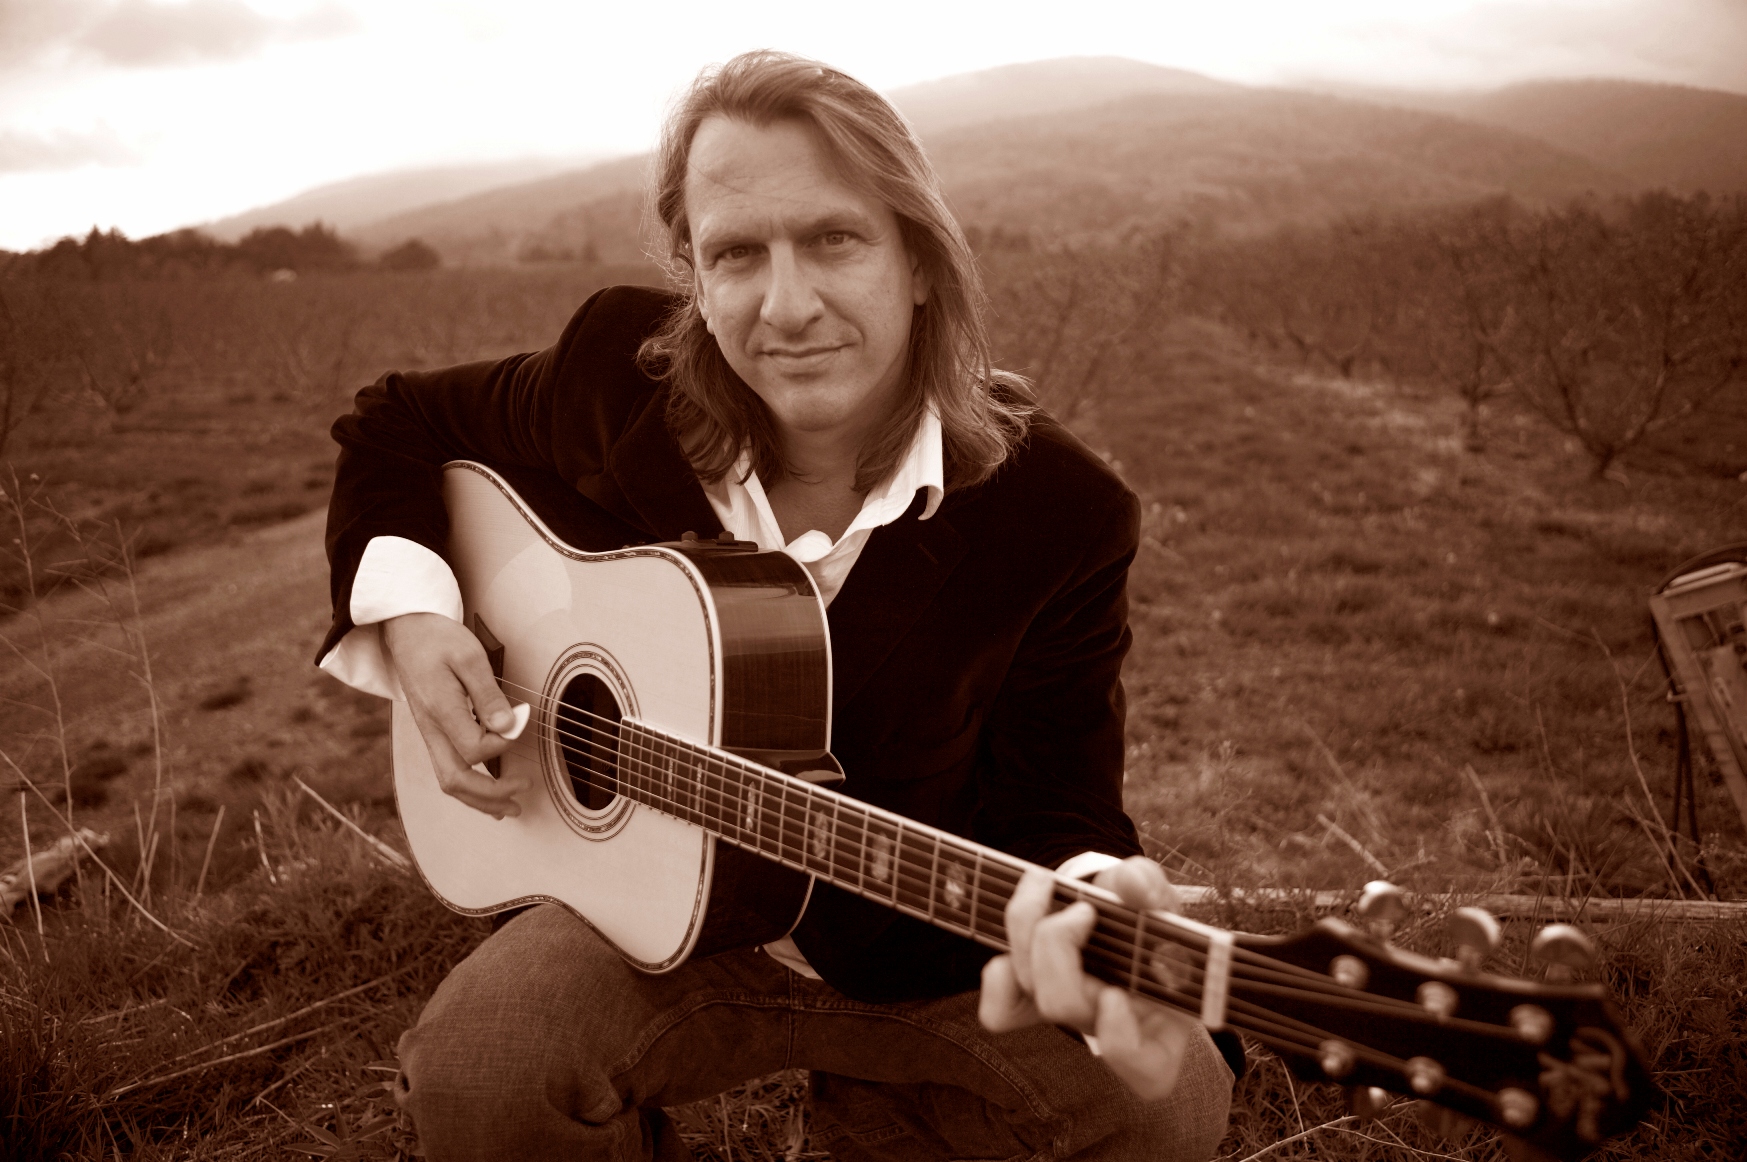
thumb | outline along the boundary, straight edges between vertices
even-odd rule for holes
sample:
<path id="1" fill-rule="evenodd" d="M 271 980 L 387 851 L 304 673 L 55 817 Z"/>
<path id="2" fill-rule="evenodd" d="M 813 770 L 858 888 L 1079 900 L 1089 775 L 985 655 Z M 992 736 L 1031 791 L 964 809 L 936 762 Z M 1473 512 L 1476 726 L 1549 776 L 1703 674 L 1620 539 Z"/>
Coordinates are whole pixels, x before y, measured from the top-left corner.
<path id="1" fill-rule="evenodd" d="M 463 661 L 458 674 L 479 721 L 486 729 L 501 736 L 509 736 L 515 731 L 518 715 L 508 699 L 500 689 L 487 661 L 481 653 Z"/>

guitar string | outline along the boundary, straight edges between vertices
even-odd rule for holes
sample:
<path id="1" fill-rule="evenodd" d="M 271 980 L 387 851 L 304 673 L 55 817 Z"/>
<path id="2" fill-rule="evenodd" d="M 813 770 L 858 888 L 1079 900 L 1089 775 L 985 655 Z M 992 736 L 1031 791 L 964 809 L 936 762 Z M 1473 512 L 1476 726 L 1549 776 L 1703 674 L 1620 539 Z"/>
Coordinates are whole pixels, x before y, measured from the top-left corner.
<path id="1" fill-rule="evenodd" d="M 933 908 L 933 897 L 937 895 L 932 877 L 925 879 L 917 873 L 912 861 L 900 859 L 898 866 L 899 874 L 911 873 L 909 878 L 922 885 L 919 889 L 911 889 L 909 893 L 914 899 L 928 902 L 929 909 L 914 903 L 907 905 L 920 913 L 933 909 L 933 918 L 952 928 L 961 930 L 974 937 L 980 930 L 987 933 L 998 930 L 1004 932 L 1004 918 L 1001 910 L 984 901 L 980 892 L 976 893 L 974 901 L 976 912 L 974 922 L 966 923 L 950 917 L 940 915 L 939 910 Z M 1101 959 L 1111 962 L 1112 975 L 1118 979 L 1129 978 L 1129 987 L 1133 989 L 1138 982 L 1131 969 L 1126 970 L 1115 961 L 1119 959 L 1134 960 L 1135 925 L 1124 923 L 1121 916 L 1112 917 L 1107 913 L 1101 914 L 1099 929 L 1094 930 L 1094 937 L 1101 937 L 1100 928 L 1112 927 L 1118 943 L 1112 947 L 1108 940 L 1099 938 L 1092 941 L 1092 951 L 1106 953 Z M 800 864 L 805 871 L 841 876 L 846 880 L 850 877 L 837 861 L 818 857 L 808 858 L 804 839 L 797 839 L 792 842 L 786 837 L 794 832 L 787 824 L 795 823 L 804 828 L 805 824 L 788 815 L 765 811 L 765 815 L 775 815 L 783 826 L 777 842 L 779 859 L 787 855 L 786 848 L 794 848 L 793 861 Z M 707 784 L 700 782 L 690 797 L 693 804 L 688 805 L 670 797 L 650 796 L 657 800 L 665 798 L 676 816 L 693 815 L 704 821 L 710 821 L 710 813 L 706 808 L 715 806 L 720 817 L 714 821 L 718 824 L 718 835 L 729 828 L 727 797 L 718 791 L 713 797 Z M 1375 1010 L 1379 1008 L 1379 1000 L 1383 1000 L 1385 1007 L 1416 1013 L 1421 1011 L 1418 1007 L 1392 998 L 1377 998 L 1370 994 L 1354 993 L 1330 982 L 1326 985 L 1315 989 L 1318 993 L 1352 994 L 1345 998 L 1366 1009 Z M 574 741 L 581 741 L 582 745 L 596 752 L 607 750 L 605 740 L 614 742 L 614 750 L 609 754 L 614 760 L 619 759 L 618 740 L 598 728 L 591 728 L 600 738 L 580 739 L 574 735 L 568 735 Z M 1284 976 L 1295 978 L 1309 978 L 1310 982 L 1328 981 L 1326 977 L 1318 978 L 1309 970 L 1282 962 L 1274 962 L 1287 972 L 1269 971 L 1266 975 L 1273 978 Z M 895 883 L 896 894 L 883 892 L 877 893 L 880 899 L 901 907 L 905 906 L 902 897 L 904 886 L 900 883 Z M 1240 980 L 1250 979 L 1251 970 L 1241 965 L 1235 965 L 1234 976 Z M 955 915 L 967 913 L 969 909 L 947 905 Z M 758 775 L 762 773 L 756 765 L 749 765 L 751 769 L 742 773 Z M 864 823 L 859 829 L 863 835 L 863 847 L 868 829 Z M 995 863 L 989 866 L 997 872 L 1008 870 Z M 1179 946 L 1196 955 L 1205 955 L 1191 947 Z M 1303 989 L 1287 989 L 1288 993 L 1310 991 Z M 657 735 L 650 735 L 655 741 L 668 741 Z M 1017 881 L 1009 878 L 1004 886 L 1009 887 Z M 647 759 L 639 756 L 638 760 L 649 766 Z M 864 851 L 861 862 L 864 867 L 867 859 Z M 684 740 L 672 740 L 679 745 L 685 746 Z M 1269 991 L 1279 993 L 1281 989 L 1277 986 Z M 734 830 L 743 830 L 738 824 L 733 824 Z M 724 839 L 733 842 L 731 836 L 723 835 Z M 726 764 L 722 764 L 724 775 L 728 769 Z M 1070 890 L 1063 895 L 1078 895 Z M 988 920 L 991 912 L 996 922 Z M 1159 936 L 1163 937 L 1168 934 L 1160 930 Z M 650 787 L 639 788 L 647 793 Z M 561 731 L 554 731 L 555 734 L 568 734 Z M 762 850 L 753 843 L 754 850 Z M 833 820 L 835 825 L 842 820 Z M 713 760 L 718 756 L 707 756 Z M 1114 918 L 1115 924 L 1109 923 Z M 1177 968 L 1184 968 L 1180 963 Z M 1111 907 L 1105 904 L 1107 910 Z"/>
<path id="2" fill-rule="evenodd" d="M 705 822 L 715 822 L 719 833 L 728 829 L 745 830 L 739 823 L 729 823 L 728 796 L 722 792 L 727 788 L 712 788 L 705 782 L 700 781 L 689 797 L 693 801 L 688 804 L 672 797 L 650 796 L 657 800 L 665 798 L 668 805 L 674 808 L 671 813 L 681 817 L 690 814 Z M 776 837 L 777 854 L 781 857 L 787 853 L 783 850 L 791 847 L 795 850 L 794 862 L 801 864 L 804 870 L 850 879 L 852 875 L 865 878 L 865 873 L 856 868 L 847 868 L 839 866 L 843 861 L 814 856 L 809 859 L 805 835 L 789 840 L 795 829 L 788 824 L 794 824 L 804 831 L 807 824 L 788 815 L 769 811 L 764 813 L 776 816 L 783 832 Z M 1258 964 L 1272 962 L 1273 970 L 1264 970 L 1267 976 L 1276 980 L 1282 976 L 1298 980 L 1325 994 L 1342 997 L 1367 1007 L 1376 1007 L 1380 999 L 1374 995 L 1348 989 L 1299 966 L 1262 957 L 1256 957 Z M 984 912 L 993 912 L 999 917 L 1000 910 L 984 902 L 979 891 L 976 895 L 977 916 L 967 918 L 975 922 L 963 923 L 949 917 L 943 917 L 935 910 L 935 918 L 941 919 L 948 925 L 974 936 L 980 927 L 994 928 L 987 921 Z M 900 872 L 911 872 L 913 878 L 922 884 L 920 890 L 912 890 L 910 894 L 933 905 L 933 897 L 938 894 L 934 889 L 934 876 L 920 876 L 910 859 L 901 854 L 898 863 Z M 613 750 L 607 755 L 596 754 L 595 757 L 618 758 L 618 740 L 598 728 L 591 728 L 602 739 L 583 739 L 560 730 L 552 733 L 568 737 L 593 751 L 606 751 L 608 742 L 613 743 Z M 1002 867 L 999 862 L 985 861 L 987 870 L 996 871 L 997 878 L 1006 880 L 999 886 L 1010 887 L 1016 882 L 1009 869 Z M 1135 925 L 1123 923 L 1118 919 L 1116 936 L 1120 941 L 1133 942 Z M 1381 998 L 1386 1004 L 1391 1001 L 1403 1011 L 1419 1011 L 1418 1006 L 1393 998 Z M 865 849 L 868 831 L 865 820 L 858 828 L 851 818 L 851 829 L 860 831 L 862 836 L 861 846 Z M 879 892 L 880 898 L 889 900 L 896 905 L 902 905 L 902 900 L 887 892 Z M 604 717 L 572 707 L 571 711 L 596 717 L 615 726 L 620 725 Z M 754 764 L 746 764 L 750 768 L 742 773 L 760 775 L 763 771 Z M 955 914 L 966 913 L 968 909 L 948 903 L 948 908 Z M 841 819 L 835 817 L 832 822 L 834 832 L 840 830 Z M 867 862 L 867 857 L 864 849 L 859 865 L 864 868 Z M 690 746 L 683 740 L 671 740 L 681 747 Z M 851 807 L 852 812 L 865 811 L 865 807 Z M 905 888 L 900 883 L 894 885 L 900 894 Z M 716 819 L 711 820 L 711 807 L 715 808 Z M 1177 935 L 1160 931 L 1160 937 Z M 1126 951 L 1126 944 L 1118 946 L 1117 951 Z M 721 761 L 715 756 L 706 756 L 710 761 Z M 653 735 L 657 741 L 669 741 Z M 729 769 L 723 763 L 723 775 Z M 827 800 L 834 809 L 838 804 Z M 961 848 L 959 855 L 967 854 Z"/>
<path id="3" fill-rule="evenodd" d="M 693 804 L 685 804 L 671 797 L 661 796 L 651 796 L 656 799 L 666 798 L 671 805 L 678 809 L 672 812 L 677 815 L 692 814 L 703 820 L 716 822 L 719 832 L 730 830 L 740 831 L 745 829 L 739 822 L 730 823 L 728 796 L 719 789 L 714 789 L 701 782 L 691 797 Z M 789 839 L 794 830 L 786 824 L 793 823 L 802 828 L 807 827 L 806 823 L 774 812 L 765 812 L 780 819 L 783 834 L 776 837 L 776 843 L 779 850 L 792 846 L 796 850 L 795 862 L 800 863 L 808 870 L 828 874 L 842 874 L 845 879 L 855 876 L 864 877 L 865 873 L 859 869 L 868 863 L 865 850 L 860 860 L 849 861 L 853 866 L 859 863 L 860 867 L 845 868 L 837 866 L 845 861 L 828 859 L 816 856 L 809 858 L 806 850 L 808 846 L 804 837 Z M 596 728 L 592 728 L 602 737 L 586 739 L 560 731 L 553 732 L 581 742 L 584 747 L 597 752 L 605 750 L 608 741 L 613 743 L 613 750 L 610 755 L 597 754 L 593 757 L 618 757 L 618 740 Z M 1281 962 L 1276 962 L 1284 972 L 1276 971 L 1268 975 L 1275 977 L 1283 975 L 1303 980 L 1307 983 L 1328 981 L 1326 977 L 1318 977 L 1309 970 Z M 842 819 L 832 819 L 833 831 L 859 831 L 861 835 L 861 846 L 865 849 L 866 838 L 870 830 L 864 821 L 858 826 L 853 818 L 848 829 L 841 828 Z M 923 890 L 912 893 L 923 899 L 929 899 L 934 879 L 930 876 L 924 883 Z M 1007 880 L 999 886 L 1010 887 L 1016 880 L 998 874 L 1008 870 L 995 863 L 988 870 L 995 870 L 998 877 Z M 954 921 L 952 925 L 973 932 L 984 923 L 984 918 L 979 914 L 975 924 L 960 924 Z M 981 900 L 979 892 L 979 911 L 999 911 Z M 1349 992 L 1341 986 L 1328 982 L 1324 989 Z M 1367 994 L 1356 994 L 1352 999 L 1375 1003 Z M 900 859 L 900 870 L 913 871 L 909 861 Z M 967 910 L 962 907 L 951 907 L 956 914 Z M 712 807 L 718 817 L 711 821 Z M 856 812 L 862 808 L 850 808 Z M 900 891 L 903 885 L 898 885 Z"/>
<path id="4" fill-rule="evenodd" d="M 561 717 L 584 716 L 605 723 L 610 727 L 620 726 L 618 722 L 603 715 L 565 704 L 559 699 L 554 699 L 530 688 L 503 678 L 503 683 L 534 696 L 534 699 L 543 703 L 549 708 L 556 703 Z M 583 740 L 554 726 L 554 733 L 562 737 L 569 737 L 573 741 L 581 741 L 585 747 L 607 750 L 610 744 L 611 753 L 606 755 L 594 754 L 590 756 L 600 759 L 609 759 L 616 758 L 618 746 L 616 736 L 598 727 L 589 727 L 595 732 L 603 735 L 604 741 L 592 739 Z M 1322 988 L 1338 990 L 1344 993 L 1353 993 L 1357 990 L 1348 990 L 1331 981 L 1325 976 L 1321 976 L 1299 966 L 1275 961 L 1281 967 L 1277 970 L 1302 979 L 1307 978 L 1306 983 L 1317 982 L 1329 982 Z M 725 826 L 728 822 L 726 796 L 721 796 L 722 800 L 719 804 L 721 818 L 717 821 Z M 804 837 L 796 841 L 802 852 L 802 857 L 799 862 L 806 863 L 814 862 L 805 859 L 805 842 Z M 699 785 L 699 798 L 708 795 L 710 788 L 706 785 Z M 865 846 L 865 837 L 868 830 L 865 821 L 861 827 Z M 754 770 L 742 772 L 749 774 L 758 773 L 756 764 L 750 764 Z M 838 823 L 835 810 L 832 822 L 834 832 Z M 1358 1001 L 1368 995 L 1360 993 L 1351 998 Z M 696 811 L 699 815 L 707 818 L 708 813 L 704 811 Z M 825 868 L 826 874 L 830 874 L 837 869 Z M 866 859 L 864 850 L 863 859 L 859 862 L 865 867 Z M 707 760 L 717 760 L 717 756 L 710 755 Z M 830 864 L 831 860 L 820 860 L 819 863 Z M 1018 882 L 1015 877 L 1006 887 Z M 685 740 L 673 740 L 684 746 Z M 779 846 L 784 842 L 780 836 L 778 840 Z M 932 875 L 927 881 L 932 887 Z M 578 720 L 577 725 L 581 726 L 586 725 Z M 681 805 L 675 802 L 675 806 Z"/>
<path id="5" fill-rule="evenodd" d="M 1308 1056 L 1316 1056 L 1322 1043 L 1332 1039 L 1332 1035 L 1305 1022 L 1275 1014 L 1264 1006 L 1258 1006 L 1242 1001 L 1241 997 L 1228 1000 L 1228 1022 L 1276 1049 Z M 1105 941 L 1095 941 L 1086 951 L 1093 960 L 1105 962 L 1109 976 L 1117 980 L 1128 979 L 1128 989 L 1185 1011 L 1193 1015 L 1198 1011 L 1198 1000 L 1194 1000 L 1196 989 L 1177 990 L 1192 999 L 1190 1003 L 1185 1003 L 1168 988 L 1124 969 L 1122 961 L 1133 963 L 1132 936 L 1128 942 L 1112 947 Z M 616 761 L 628 757 L 649 769 L 635 773 L 650 781 L 637 788 L 647 794 L 653 790 L 653 776 L 659 773 L 646 756 L 657 753 L 641 739 L 632 739 L 631 744 L 646 752 L 646 755 L 627 755 L 622 752 L 623 741 L 597 728 L 590 728 L 600 737 L 583 740 L 573 735 L 569 736 L 572 741 L 579 741 L 592 752 L 607 752 L 606 741 L 614 744 L 613 750 L 604 755 L 596 753 L 596 757 L 611 757 Z M 786 825 L 795 821 L 784 812 L 777 816 L 783 835 L 778 838 L 779 855 L 782 848 L 793 846 L 796 850 L 795 862 L 801 863 L 804 870 L 818 870 L 831 874 L 840 872 L 833 861 L 822 859 L 807 860 L 803 841 L 797 841 L 792 845 L 787 842 L 786 836 L 792 829 Z M 650 795 L 656 800 L 665 799 L 675 810 L 671 813 L 683 818 L 686 813 L 707 821 L 710 813 L 703 809 L 709 806 L 709 788 L 706 783 L 699 782 L 690 797 L 694 805 L 688 806 L 670 797 Z M 1361 1044 L 1353 1045 L 1356 1056 L 1387 1068 L 1395 1068 L 1404 1064 L 1389 1056 Z M 725 788 L 718 789 L 715 805 L 721 816 L 716 822 L 725 829 L 727 825 L 727 798 L 719 792 Z M 1000 924 L 1000 930 L 1004 932 L 1004 921 L 999 911 L 984 903 L 979 892 L 973 899 L 978 912 L 995 911 Z M 928 899 L 934 885 L 931 879 L 922 889 L 911 894 L 917 898 Z M 1204 978 L 1204 973 L 1190 967 L 1188 984 L 1200 984 L 1195 978 Z M 974 923 L 968 926 L 952 921 L 951 926 L 963 928 L 972 935 L 976 935 L 977 927 Z M 1296 966 L 1284 965 L 1294 972 L 1285 975 L 1310 974 Z M 897 869 L 900 874 L 913 870 L 900 861 Z M 761 771 L 754 765 L 743 774 L 761 775 Z M 666 742 L 659 736 L 643 730 L 655 742 Z M 723 762 L 721 774 L 725 776 L 729 768 Z M 861 828 L 865 845 L 866 827 L 865 822 Z M 1367 1000 L 1366 1007 L 1375 1008 L 1375 1002 Z M 1258 1016 L 1251 1009 L 1255 1009 L 1268 1016 Z M 924 910 L 912 903 L 910 907 L 917 911 Z M 1179 963 L 1175 968 L 1180 971 L 1187 967 Z M 1106 915 L 1100 915 L 1101 922 L 1110 918 Z M 1403 1006 L 1413 1011 L 1419 1011 L 1411 1006 Z M 684 740 L 674 740 L 682 746 Z M 1070 890 L 1062 894 L 1077 894 Z M 554 734 L 568 733 L 554 730 Z M 1236 973 L 1240 978 L 1248 974 Z M 1283 991 L 1277 988 L 1269 991 L 1278 992 Z M 724 834 L 723 839 L 733 840 Z M 1303 991 L 1289 989 L 1285 992 Z M 1270 972 L 1271 976 L 1283 975 Z M 786 802 L 786 796 L 778 796 Z"/>

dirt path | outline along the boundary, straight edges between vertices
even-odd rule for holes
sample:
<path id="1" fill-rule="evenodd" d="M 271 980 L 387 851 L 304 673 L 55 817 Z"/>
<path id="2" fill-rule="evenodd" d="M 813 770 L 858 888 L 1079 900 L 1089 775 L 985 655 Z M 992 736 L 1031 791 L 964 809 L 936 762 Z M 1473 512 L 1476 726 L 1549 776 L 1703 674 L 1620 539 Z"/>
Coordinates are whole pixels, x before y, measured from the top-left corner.
<path id="1" fill-rule="evenodd" d="M 125 580 L 107 583 L 114 604 L 91 592 L 66 591 L 0 626 L 0 633 L 16 648 L 0 659 L 0 745 L 35 778 L 59 779 L 60 764 L 48 687 L 34 667 L 43 661 L 35 614 L 45 621 L 75 769 L 76 808 L 84 822 L 130 828 L 134 798 L 148 806 L 156 772 L 150 703 L 139 658 L 118 626 L 118 617 L 143 634 L 162 721 L 164 778 L 177 792 L 181 808 L 199 813 L 228 800 L 251 799 L 295 771 L 341 800 L 382 800 L 387 794 L 384 703 L 346 690 L 310 664 L 328 623 L 327 573 L 321 538 L 326 513 L 319 511 L 220 544 L 151 558 L 138 569 L 138 621 Z M 5 849 L 17 844 L 16 824 L 6 830 Z"/>

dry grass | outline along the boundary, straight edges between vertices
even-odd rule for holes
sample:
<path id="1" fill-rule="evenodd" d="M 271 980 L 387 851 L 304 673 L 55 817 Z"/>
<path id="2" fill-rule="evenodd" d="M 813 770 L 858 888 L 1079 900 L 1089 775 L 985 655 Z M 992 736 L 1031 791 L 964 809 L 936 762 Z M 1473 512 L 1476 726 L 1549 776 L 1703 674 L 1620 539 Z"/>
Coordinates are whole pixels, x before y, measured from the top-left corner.
<path id="1" fill-rule="evenodd" d="M 1154 852 L 1180 881 L 1245 886 L 1357 887 L 1381 864 L 1412 888 L 1674 894 L 1628 748 L 1621 690 L 1650 792 L 1665 799 L 1673 738 L 1648 646 L 1643 598 L 1663 569 L 1739 525 L 1740 486 L 1627 464 L 1631 485 L 1587 483 L 1571 455 L 1501 415 L 1493 450 L 1479 459 L 1459 451 L 1459 415 L 1442 401 L 1267 368 L 1215 331 L 1190 323 L 1158 336 L 1155 357 L 1080 406 L 1078 425 L 1141 491 L 1149 515 L 1134 584 L 1129 800 Z M 272 593 L 274 619 L 244 616 L 255 572 L 309 569 L 281 543 L 283 526 L 223 534 L 234 542 L 148 563 L 138 612 L 126 601 L 127 562 L 72 574 L 116 585 L 117 602 L 67 593 L 0 627 L 41 668 L 0 670 L 2 746 L 45 793 L 27 800 L 32 839 L 46 843 L 66 830 L 51 810 L 112 832 L 108 877 L 88 865 L 77 880 L 0 932 L 0 1154 L 24 1158 L 397 1158 L 413 1147 L 386 1100 L 395 1040 L 447 969 L 483 936 L 487 925 L 450 916 L 363 839 L 295 789 L 294 772 L 384 843 L 401 842 L 387 800 L 381 708 L 311 674 L 292 677 L 321 627 L 320 578 Z M 1602 927 L 1603 968 L 1671 1101 L 1606 1158 L 1736 1158 L 1747 1131 L 1747 925 L 1631 925 Z M 1400 1108 L 1371 1123 L 1346 1120 L 1338 1091 L 1291 1082 L 1276 1059 L 1255 1055 L 1221 1153 L 1227 1159 L 1501 1158 L 1489 1133 L 1443 1141 Z M 801 1075 L 784 1073 L 672 1114 L 700 1158 L 807 1158 Z M 1707 864 L 1726 896 L 1742 894 L 1747 845 L 1718 784 L 1700 777 Z M 1222 904 L 1205 918 L 1255 932 L 1293 931 L 1309 915 Z M 218 562 L 245 592 L 204 594 L 175 568 L 179 560 Z M 83 461 L 72 439 L 21 465 L 70 476 Z M 1532 925 L 1511 923 L 1497 967 L 1516 972 Z M 20 853 L 16 803 L 5 797 L 0 863 Z M 1402 936 L 1407 946 L 1438 953 L 1443 938 L 1430 918 Z M 189 648 L 205 607 L 225 650 Z M 315 449 L 314 408 L 286 439 Z M 104 507 L 63 505 L 86 531 Z M 117 450 L 96 445 L 94 480 Z M 250 635 L 284 642 L 254 653 Z"/>

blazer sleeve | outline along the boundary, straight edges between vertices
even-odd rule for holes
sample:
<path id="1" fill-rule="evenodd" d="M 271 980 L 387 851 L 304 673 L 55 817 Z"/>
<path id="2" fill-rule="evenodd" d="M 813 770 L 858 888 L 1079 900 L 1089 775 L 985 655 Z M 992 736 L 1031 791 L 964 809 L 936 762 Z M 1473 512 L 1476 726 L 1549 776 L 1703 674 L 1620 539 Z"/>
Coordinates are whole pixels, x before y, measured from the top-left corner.
<path id="1" fill-rule="evenodd" d="M 642 288 L 614 287 L 595 293 L 576 313 L 555 345 L 543 351 L 430 371 L 387 373 L 357 395 L 353 412 L 338 419 L 331 431 L 340 448 L 326 534 L 334 621 L 317 657 L 325 656 L 352 627 L 349 608 L 352 583 L 367 544 L 376 536 L 400 536 L 442 554 L 447 540 L 447 518 L 441 495 L 441 465 L 456 459 L 476 459 L 499 467 L 553 469 L 570 483 L 603 476 L 613 437 L 648 400 L 648 391 L 591 390 L 598 381 L 619 384 L 633 378 L 636 348 L 672 302 L 666 294 Z"/>
<path id="2" fill-rule="evenodd" d="M 1125 751 L 1125 699 L 1120 673 L 1133 637 L 1127 622 L 1127 572 L 1138 547 L 1140 512 L 1137 498 L 1124 487 L 1103 526 L 1087 543 L 1078 565 L 1030 623 L 986 720 L 978 769 L 979 834 L 994 846 L 1051 868 L 1087 850 L 1122 856 L 1142 853 L 1137 833 L 1122 804 Z"/>

